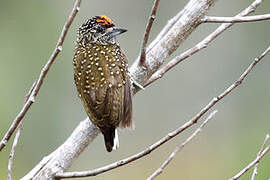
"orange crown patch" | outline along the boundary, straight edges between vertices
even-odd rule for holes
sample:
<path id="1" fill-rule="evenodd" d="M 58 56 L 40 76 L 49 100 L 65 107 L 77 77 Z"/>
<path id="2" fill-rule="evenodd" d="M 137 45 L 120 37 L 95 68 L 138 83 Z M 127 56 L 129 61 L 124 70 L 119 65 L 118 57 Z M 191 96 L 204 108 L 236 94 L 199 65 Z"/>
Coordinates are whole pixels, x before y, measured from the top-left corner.
<path id="1" fill-rule="evenodd" d="M 104 26 L 109 26 L 114 25 L 114 23 L 111 19 L 104 15 L 100 15 L 102 16 L 97 16 L 98 20 L 97 18 L 96 22 Z"/>

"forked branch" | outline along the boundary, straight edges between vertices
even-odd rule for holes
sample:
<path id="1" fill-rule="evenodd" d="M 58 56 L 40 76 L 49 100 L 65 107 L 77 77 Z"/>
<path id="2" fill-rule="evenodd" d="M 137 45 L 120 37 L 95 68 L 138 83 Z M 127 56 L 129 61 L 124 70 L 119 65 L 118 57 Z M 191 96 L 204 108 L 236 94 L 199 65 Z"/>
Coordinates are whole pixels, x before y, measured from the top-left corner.
<path id="1" fill-rule="evenodd" d="M 196 129 L 193 134 L 186 139 L 182 144 L 176 147 L 174 151 L 170 154 L 169 158 L 165 161 L 164 162 L 161 166 L 161 167 L 156 170 L 152 175 L 147 178 L 147 180 L 151 180 L 153 179 L 162 173 L 163 171 L 173 159 L 179 151 L 181 151 L 184 147 L 187 144 L 200 133 L 205 126 L 209 121 L 217 112 L 217 110 L 213 111 L 199 127 L 199 128 Z"/>
<path id="2" fill-rule="evenodd" d="M 223 32 L 227 29 L 231 27 L 234 24 L 232 23 L 225 23 L 221 25 L 220 25 L 216 30 L 209 35 L 196 45 L 193 47 L 184 52 L 172 60 L 153 74 L 150 79 L 147 80 L 143 86 L 145 87 L 152 83 L 158 79 L 162 78 L 166 72 L 167 72 L 178 64 L 201 50 L 205 48 L 216 38 Z M 244 10 L 234 17 L 235 18 L 239 18 L 243 16 L 246 16 L 254 11 L 259 5 L 262 1 L 263 0 L 255 0 L 253 3 Z"/>
<path id="3" fill-rule="evenodd" d="M 236 180 L 238 179 L 253 167 L 257 165 L 262 158 L 270 151 L 270 145 L 268 146 L 264 149 L 261 150 L 258 154 L 255 160 L 253 161 L 246 167 L 233 177 L 228 180 Z M 262 147 L 264 147 L 265 144 L 268 139 L 270 139 L 267 136 L 269 136 L 268 134 L 265 139 L 265 140 Z M 252 175 L 252 178 L 254 178 L 256 177 Z"/>
<path id="4" fill-rule="evenodd" d="M 270 137 L 269 134 L 267 134 L 262 145 L 260 150 L 257 155 L 257 157 L 261 155 L 264 149 L 266 144 Z M 258 168 L 259 162 L 257 162 L 254 168 L 254 170 L 252 175 L 251 180 L 255 180 L 255 178 L 258 173 Z"/>

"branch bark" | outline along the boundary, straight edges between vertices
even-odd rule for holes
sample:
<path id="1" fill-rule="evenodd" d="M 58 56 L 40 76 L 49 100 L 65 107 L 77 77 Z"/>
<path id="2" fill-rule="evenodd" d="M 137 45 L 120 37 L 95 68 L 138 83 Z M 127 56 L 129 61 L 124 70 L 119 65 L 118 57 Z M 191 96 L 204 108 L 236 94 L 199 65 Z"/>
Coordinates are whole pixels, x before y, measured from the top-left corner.
<path id="1" fill-rule="evenodd" d="M 52 153 L 46 157 L 32 170 L 25 176 L 20 180 L 38 179 L 37 180 L 43 179 L 50 180 L 55 180 L 54 175 L 59 172 L 62 172 L 68 169 L 71 165 L 73 161 L 96 137 L 99 133 L 100 132 L 97 127 L 93 125 L 89 119 L 87 118 L 79 124 L 68 139 L 57 149 Z"/>

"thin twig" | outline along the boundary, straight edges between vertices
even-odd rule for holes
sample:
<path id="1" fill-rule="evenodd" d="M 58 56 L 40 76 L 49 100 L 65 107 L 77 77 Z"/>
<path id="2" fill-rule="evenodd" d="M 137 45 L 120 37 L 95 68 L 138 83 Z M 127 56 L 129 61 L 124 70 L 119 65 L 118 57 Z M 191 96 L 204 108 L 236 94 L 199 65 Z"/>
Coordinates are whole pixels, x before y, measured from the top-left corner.
<path id="1" fill-rule="evenodd" d="M 260 150 L 257 155 L 257 157 L 261 155 L 264 149 L 266 144 L 269 139 L 270 135 L 269 137 L 269 134 L 267 134 L 262 145 Z M 258 167 L 259 163 L 258 161 L 255 165 L 254 170 L 252 175 L 251 180 L 255 180 L 255 178 L 258 172 Z"/>
<path id="2" fill-rule="evenodd" d="M 12 123 L 9 129 L 5 135 L 0 143 L 0 151 L 4 148 L 12 135 L 19 124 L 34 102 L 37 95 L 50 68 L 54 62 L 57 56 L 62 50 L 62 46 L 70 26 L 79 10 L 81 0 L 76 0 L 75 4 L 71 13 L 63 28 L 57 44 L 54 50 L 46 64 L 43 68 L 38 79 L 34 88 L 30 96 L 17 116 Z"/>
<path id="3" fill-rule="evenodd" d="M 19 124 L 18 129 L 15 136 L 12 147 L 9 158 L 8 165 L 8 171 L 7 180 L 12 180 L 12 167 L 14 159 L 15 151 L 20 135 L 22 128 L 23 121 L 22 120 Z"/>
<path id="4" fill-rule="evenodd" d="M 261 55 L 254 60 L 239 78 L 239 79 L 234 82 L 234 83 L 218 96 L 213 98 L 205 107 L 190 120 L 183 125 L 167 135 L 143 151 L 139 153 L 111 164 L 105 166 L 100 168 L 88 171 L 74 172 L 68 172 L 60 173 L 56 174 L 55 178 L 66 178 L 83 177 L 94 176 L 105 172 L 122 166 L 129 163 L 141 158 L 149 154 L 153 151 L 179 134 L 188 128 L 197 123 L 198 120 L 211 108 L 218 102 L 231 92 L 233 90 L 240 85 L 245 78 L 260 60 L 270 51 L 270 47 L 268 47 Z"/>
<path id="5" fill-rule="evenodd" d="M 152 26 L 153 23 L 156 17 L 156 13 L 159 5 L 159 0 L 155 0 L 153 5 L 151 13 L 149 17 L 145 32 L 142 44 L 140 55 L 140 65 L 144 65 L 145 60 L 146 56 L 146 47 L 149 37 Z"/>
<path id="6" fill-rule="evenodd" d="M 217 112 L 217 110 L 213 111 L 199 127 L 199 128 L 195 130 L 193 134 L 186 139 L 182 144 L 176 147 L 174 151 L 170 154 L 169 158 L 165 161 L 164 162 L 161 166 L 161 167 L 156 170 L 152 175 L 147 178 L 147 180 L 151 180 L 153 179 L 162 173 L 166 166 L 171 162 L 178 152 L 182 150 L 187 143 L 188 143 L 201 132 L 204 127 L 208 122 Z"/>
<path id="7" fill-rule="evenodd" d="M 12 180 L 12 168 L 15 154 L 15 150 L 21 133 L 22 129 L 23 122 L 22 120 L 19 124 L 18 129 L 15 136 L 11 150 L 8 163 L 8 169 L 7 180 Z M 24 105 L 27 102 L 30 97 L 31 94 L 36 84 L 36 81 L 35 81 L 32 86 L 28 92 L 25 96 L 24 101 Z"/>
<path id="8" fill-rule="evenodd" d="M 35 86 L 36 86 L 36 81 L 35 81 L 30 89 L 26 95 L 25 94 L 24 100 L 24 104 L 27 102 L 30 97 L 30 95 L 31 95 L 33 91 Z"/>
<path id="9" fill-rule="evenodd" d="M 206 48 L 208 44 L 212 42 L 215 38 L 227 29 L 233 25 L 233 23 L 227 23 L 220 25 L 216 30 L 209 35 L 196 45 L 183 53 L 176 57 L 172 60 L 166 65 L 153 74 L 149 80 L 144 84 L 144 88 L 158 79 L 162 78 L 165 73 L 167 72 L 179 63 L 186 59 L 187 58 L 198 52 L 204 48 Z M 234 17 L 238 17 L 245 16 L 254 11 L 259 5 L 262 1 L 263 0 L 255 0 L 252 4 L 240 13 Z"/>
<path id="10" fill-rule="evenodd" d="M 247 166 L 237 174 L 233 177 L 228 180 L 236 180 L 238 179 L 249 170 L 259 162 L 270 150 L 270 145 L 266 147 L 259 156 L 258 155 L 254 161 L 253 161 Z"/>
<path id="11" fill-rule="evenodd" d="M 234 23 L 249 22 L 260 21 L 269 20 L 270 18 L 270 14 L 265 14 L 263 15 L 259 15 L 243 17 L 214 17 L 206 16 L 203 18 L 202 18 L 201 22 L 204 23 Z"/>

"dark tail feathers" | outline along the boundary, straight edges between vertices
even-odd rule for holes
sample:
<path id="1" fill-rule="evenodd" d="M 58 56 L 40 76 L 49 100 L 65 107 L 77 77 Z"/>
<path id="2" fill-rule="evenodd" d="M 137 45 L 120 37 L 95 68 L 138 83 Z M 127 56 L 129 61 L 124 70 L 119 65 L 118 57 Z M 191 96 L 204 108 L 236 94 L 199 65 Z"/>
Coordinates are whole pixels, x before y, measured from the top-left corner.
<path id="1" fill-rule="evenodd" d="M 111 152 L 114 146 L 115 130 L 115 128 L 113 127 L 109 128 L 106 128 L 108 129 L 102 131 L 102 133 L 104 136 L 105 145 L 108 152 Z"/>

